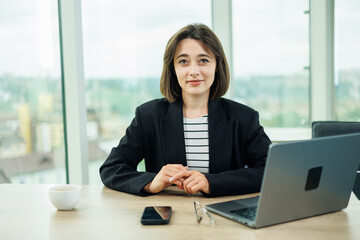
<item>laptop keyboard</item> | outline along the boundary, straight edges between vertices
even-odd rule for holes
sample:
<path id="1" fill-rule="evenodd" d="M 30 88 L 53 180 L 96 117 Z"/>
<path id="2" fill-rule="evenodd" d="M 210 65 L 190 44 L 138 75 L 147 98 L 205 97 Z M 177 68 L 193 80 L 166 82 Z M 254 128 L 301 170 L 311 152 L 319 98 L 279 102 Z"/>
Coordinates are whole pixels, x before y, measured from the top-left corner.
<path id="1" fill-rule="evenodd" d="M 252 206 L 252 207 L 237 209 L 230 211 L 232 213 L 251 220 L 255 220 L 256 213 L 257 207 L 258 206 Z"/>

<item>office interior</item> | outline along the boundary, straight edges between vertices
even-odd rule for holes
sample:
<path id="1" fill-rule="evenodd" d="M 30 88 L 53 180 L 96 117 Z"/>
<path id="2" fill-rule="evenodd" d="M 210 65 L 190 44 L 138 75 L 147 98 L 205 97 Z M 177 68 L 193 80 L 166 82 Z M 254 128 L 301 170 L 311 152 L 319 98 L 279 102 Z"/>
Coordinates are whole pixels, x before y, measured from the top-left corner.
<path id="1" fill-rule="evenodd" d="M 0 1 L 0 183 L 41 184 L 61 184 L 66 183 L 89 184 L 101 184 L 98 169 L 112 148 L 117 145 L 133 117 L 137 106 L 149 100 L 162 97 L 159 90 L 159 81 L 162 68 L 162 58 L 167 41 L 180 28 L 191 23 L 203 23 L 212 28 L 222 42 L 231 71 L 231 85 L 226 97 L 247 105 L 259 111 L 261 123 L 273 142 L 293 141 L 311 138 L 311 124 L 315 121 L 360 121 L 360 0 L 197 0 L 172 1 L 156 0 L 85 0 L 15 0 L 17 1 Z M 145 171 L 141 163 L 138 171 Z"/>

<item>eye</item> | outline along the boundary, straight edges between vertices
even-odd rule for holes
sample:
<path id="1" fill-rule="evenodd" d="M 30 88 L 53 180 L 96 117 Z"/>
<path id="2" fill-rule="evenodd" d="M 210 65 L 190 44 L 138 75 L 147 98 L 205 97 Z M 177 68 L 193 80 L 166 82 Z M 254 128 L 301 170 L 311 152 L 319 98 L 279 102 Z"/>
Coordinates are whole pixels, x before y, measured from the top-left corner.
<path id="1" fill-rule="evenodd" d="M 186 64 L 187 62 L 187 60 L 185 59 L 181 59 L 181 60 L 177 62 L 180 64 Z"/>
<path id="2" fill-rule="evenodd" d="M 203 59 L 200 59 L 200 63 L 208 63 L 209 61 L 209 60 L 205 58 L 201 58 Z"/>

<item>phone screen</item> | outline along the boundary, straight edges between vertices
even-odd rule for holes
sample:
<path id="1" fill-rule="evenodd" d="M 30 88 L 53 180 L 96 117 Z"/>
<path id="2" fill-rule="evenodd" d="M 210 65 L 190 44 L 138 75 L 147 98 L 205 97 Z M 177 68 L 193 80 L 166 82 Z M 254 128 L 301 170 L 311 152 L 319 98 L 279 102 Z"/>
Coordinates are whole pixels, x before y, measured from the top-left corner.
<path id="1" fill-rule="evenodd" d="M 171 210 L 172 210 L 170 206 L 154 206 L 150 207 L 146 207 L 141 218 L 141 223 L 145 225 L 151 225 L 168 224 L 170 220 L 171 216 Z"/>

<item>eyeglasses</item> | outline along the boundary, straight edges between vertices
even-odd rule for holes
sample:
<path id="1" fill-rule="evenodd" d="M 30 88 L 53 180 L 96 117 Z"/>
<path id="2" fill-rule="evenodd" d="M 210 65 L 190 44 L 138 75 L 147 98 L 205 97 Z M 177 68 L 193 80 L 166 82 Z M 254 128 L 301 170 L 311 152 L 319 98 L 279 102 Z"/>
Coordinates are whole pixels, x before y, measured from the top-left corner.
<path id="1" fill-rule="evenodd" d="M 210 224 L 216 223 L 215 222 L 215 221 L 212 217 L 210 213 L 203 207 L 202 206 L 198 201 L 194 201 L 194 207 L 197 219 L 197 222 L 200 223 L 202 221 L 203 217 L 206 217 L 208 220 Z"/>

